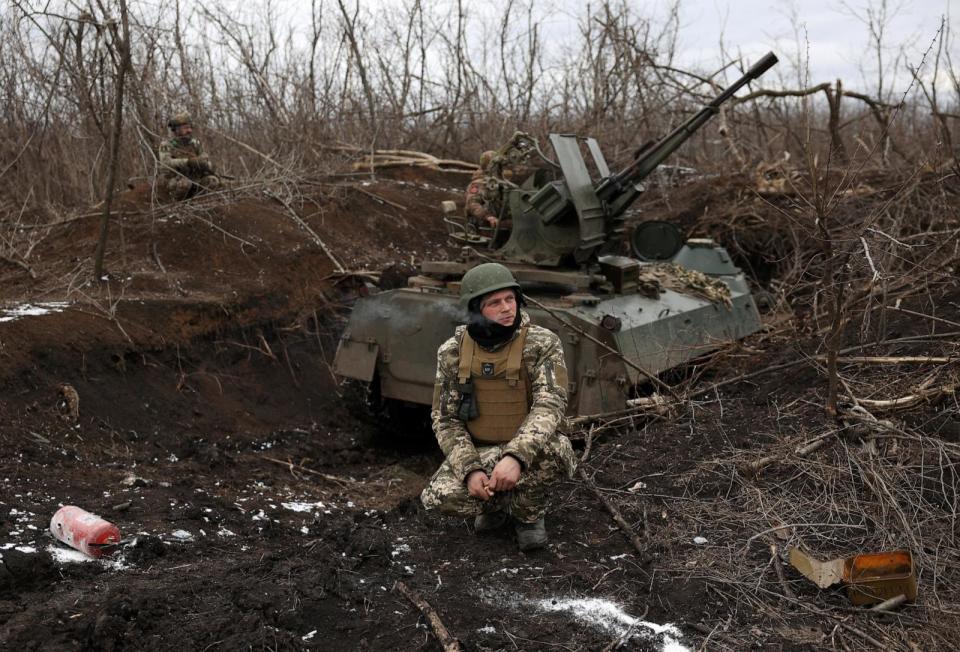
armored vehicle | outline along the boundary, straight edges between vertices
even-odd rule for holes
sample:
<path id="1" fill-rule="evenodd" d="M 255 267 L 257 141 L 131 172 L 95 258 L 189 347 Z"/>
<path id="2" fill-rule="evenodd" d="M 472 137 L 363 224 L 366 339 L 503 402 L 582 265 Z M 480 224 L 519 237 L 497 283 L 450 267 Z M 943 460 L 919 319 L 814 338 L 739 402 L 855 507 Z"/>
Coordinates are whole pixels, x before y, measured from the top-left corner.
<path id="1" fill-rule="evenodd" d="M 770 52 L 737 81 L 666 137 L 637 151 L 633 161 L 622 171 L 612 174 L 595 139 L 565 134 L 548 136 L 556 161 L 552 161 L 532 139 L 519 134 L 493 158 L 500 167 L 528 168 L 529 175 L 519 184 L 499 174 L 493 184 L 500 206 L 497 226 L 475 225 L 453 216 L 454 207 L 446 207 L 450 236 L 461 245 L 461 255 L 455 260 L 425 261 L 404 288 L 378 292 L 357 301 L 338 347 L 333 368 L 338 375 L 369 383 L 370 396 L 376 404 L 431 404 L 438 348 L 465 319 L 458 302 L 460 277 L 479 262 L 496 261 L 509 267 L 525 292 L 532 321 L 557 333 L 563 342 L 569 375 L 568 415 L 590 415 L 621 409 L 641 389 L 655 383 L 657 375 L 759 329 L 759 315 L 745 279 L 725 250 L 708 239 L 683 240 L 678 228 L 664 222 L 642 222 L 628 238 L 623 215 L 644 190 L 644 180 L 743 86 L 760 76 L 778 61 Z M 629 239 L 633 256 L 622 255 Z"/>

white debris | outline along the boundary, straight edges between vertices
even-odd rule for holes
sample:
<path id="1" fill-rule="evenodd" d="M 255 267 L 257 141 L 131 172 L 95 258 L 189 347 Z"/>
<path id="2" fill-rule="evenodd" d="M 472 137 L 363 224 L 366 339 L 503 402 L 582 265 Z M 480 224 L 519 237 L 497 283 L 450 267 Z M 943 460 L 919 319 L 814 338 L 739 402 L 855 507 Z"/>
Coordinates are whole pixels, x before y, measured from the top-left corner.
<path id="1" fill-rule="evenodd" d="M 693 543 L 697 545 L 703 545 L 707 543 L 708 543 L 708 539 L 705 538 L 701 536 L 697 536 L 693 538 Z"/>
<path id="2" fill-rule="evenodd" d="M 303 642 L 304 641 L 308 641 L 312 639 L 314 637 L 318 630 L 313 630 L 308 633 L 302 637 Z"/>
<path id="3" fill-rule="evenodd" d="M 641 481 L 639 481 L 627 489 L 630 492 L 635 493 L 642 490 L 647 488 L 647 484 Z"/>
<path id="4" fill-rule="evenodd" d="M 316 502 L 285 502 L 281 504 L 285 509 L 296 512 L 310 512 L 317 508 L 321 508 L 323 507 L 322 503 Z"/>
<path id="5" fill-rule="evenodd" d="M 185 530 L 179 529 L 172 532 L 171 536 L 179 540 L 184 540 L 184 541 L 193 539 L 193 535 L 189 532 Z"/>
<path id="6" fill-rule="evenodd" d="M 218 536 L 223 537 L 231 537 L 236 536 L 235 533 L 223 527 L 222 527 L 217 532 Z"/>
<path id="7" fill-rule="evenodd" d="M 395 557 L 403 553 L 409 552 L 412 550 L 408 544 L 398 544 L 391 552 L 391 556 Z"/>
<path id="8" fill-rule="evenodd" d="M 300 528 L 300 532 L 305 535 L 309 534 L 310 531 L 308 527 L 307 526 L 303 526 Z"/>
<path id="9" fill-rule="evenodd" d="M 483 627 L 477 629 L 476 631 L 481 634 L 486 634 L 491 635 L 496 634 L 496 630 L 493 626 L 488 624 Z"/>

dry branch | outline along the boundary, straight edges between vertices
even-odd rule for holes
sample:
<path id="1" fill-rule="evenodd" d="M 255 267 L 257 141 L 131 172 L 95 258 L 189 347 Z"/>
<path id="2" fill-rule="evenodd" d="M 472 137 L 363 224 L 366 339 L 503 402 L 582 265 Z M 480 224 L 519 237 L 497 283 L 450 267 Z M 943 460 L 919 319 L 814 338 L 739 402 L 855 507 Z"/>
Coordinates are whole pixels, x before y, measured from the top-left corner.
<path id="1" fill-rule="evenodd" d="M 19 267 L 28 273 L 30 277 L 34 279 L 37 278 L 37 275 L 33 268 L 28 265 L 24 262 L 15 259 L 9 256 L 5 255 L 0 255 L 0 261 L 3 261 Z"/>
<path id="2" fill-rule="evenodd" d="M 348 488 L 352 485 L 362 484 L 354 480 L 347 478 L 319 472 L 288 460 L 282 460 L 263 455 L 259 458 L 287 467 L 293 475 L 294 470 L 306 473 L 338 484 L 344 488 Z"/>
<path id="3" fill-rule="evenodd" d="M 864 407 L 885 410 L 899 410 L 912 408 L 922 403 L 935 401 L 942 396 L 955 393 L 960 383 L 959 382 L 928 389 L 924 389 L 912 394 L 893 399 L 879 400 L 857 398 L 855 401 Z"/>
<path id="4" fill-rule="evenodd" d="M 275 194 L 264 190 L 264 194 L 280 203 L 286 210 L 291 219 L 307 232 L 332 262 L 338 272 L 344 272 L 345 268 L 337 259 L 319 236 L 296 212 L 284 199 Z"/>
<path id="5" fill-rule="evenodd" d="M 873 612 L 888 612 L 900 606 L 906 602 L 906 595 L 900 594 L 877 604 L 869 610 Z"/>
<path id="6" fill-rule="evenodd" d="M 943 364 L 956 361 L 960 359 L 948 357 L 922 356 L 838 356 L 837 363 L 860 364 Z M 825 355 L 819 355 L 812 358 L 816 360 L 821 361 L 827 360 Z"/>
<path id="7" fill-rule="evenodd" d="M 680 400 L 680 397 L 673 388 L 662 381 L 655 375 L 649 372 L 636 362 L 630 359 L 621 353 L 576 325 L 569 322 L 564 317 L 541 302 L 529 296 L 525 296 L 526 300 L 549 314 L 563 326 L 575 332 L 601 347 L 618 358 L 626 365 L 637 371 L 659 388 L 668 393 L 674 400 Z"/>
<path id="8" fill-rule="evenodd" d="M 419 609 L 428 620 L 434 633 L 443 648 L 444 652 L 459 652 L 461 648 L 457 640 L 453 638 L 435 610 L 415 591 L 411 589 L 402 581 L 396 581 L 395 588 L 400 592 L 415 606 Z"/>
<path id="9" fill-rule="evenodd" d="M 619 510 L 599 489 L 586 473 L 582 465 L 577 469 L 582 480 L 601 502 L 610 514 L 617 525 L 636 551 L 640 559 L 641 563 L 646 564 L 653 560 L 641 540 L 624 518 Z"/>

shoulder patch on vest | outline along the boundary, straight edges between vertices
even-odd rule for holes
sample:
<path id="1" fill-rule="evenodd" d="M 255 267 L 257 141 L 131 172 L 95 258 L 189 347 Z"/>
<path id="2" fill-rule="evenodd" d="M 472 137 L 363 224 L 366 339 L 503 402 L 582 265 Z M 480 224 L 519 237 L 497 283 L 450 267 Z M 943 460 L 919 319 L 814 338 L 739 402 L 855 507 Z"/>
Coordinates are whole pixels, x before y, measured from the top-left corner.
<path id="1" fill-rule="evenodd" d="M 484 362 L 481 366 L 481 371 L 484 376 L 494 376 L 495 367 L 494 363 L 490 362 Z"/>

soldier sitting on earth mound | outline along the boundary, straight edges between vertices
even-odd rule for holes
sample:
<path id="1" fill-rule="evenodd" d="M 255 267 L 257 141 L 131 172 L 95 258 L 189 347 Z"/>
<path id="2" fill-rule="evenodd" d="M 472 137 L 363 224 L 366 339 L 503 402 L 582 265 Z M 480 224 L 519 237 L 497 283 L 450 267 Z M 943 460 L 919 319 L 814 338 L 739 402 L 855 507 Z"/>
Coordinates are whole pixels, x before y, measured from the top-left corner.
<path id="1" fill-rule="evenodd" d="M 570 441 L 556 430 L 565 410 L 567 398 L 567 374 L 561 342 L 555 333 L 530 323 L 520 286 L 506 267 L 496 263 L 484 263 L 466 272 L 461 283 L 461 305 L 468 310 L 468 322 L 440 347 L 431 417 L 435 434 L 446 459 L 420 496 L 425 507 L 453 515 L 473 516 L 476 532 L 499 528 L 512 519 L 521 551 L 543 548 L 548 543 L 544 520 L 554 484 L 573 475 L 576 463 Z"/>
<path id="2" fill-rule="evenodd" d="M 173 199 L 180 200 L 191 197 L 201 190 L 213 190 L 221 187 L 221 180 L 214 172 L 213 168 L 199 140 L 193 137 L 191 117 L 186 113 L 177 113 L 167 123 L 174 137 L 161 143 L 159 150 L 159 163 L 164 187 Z"/>

